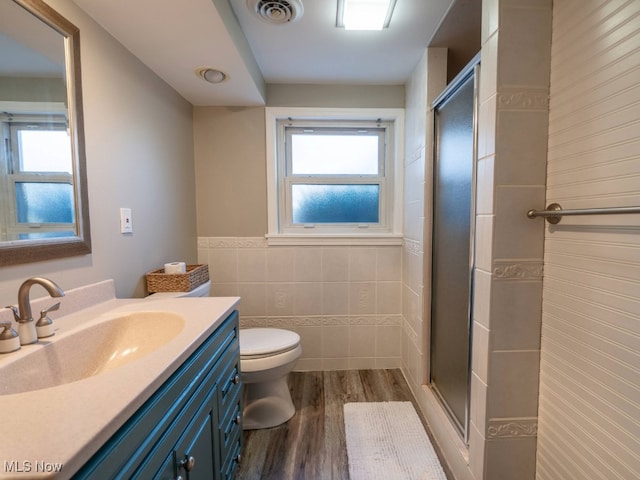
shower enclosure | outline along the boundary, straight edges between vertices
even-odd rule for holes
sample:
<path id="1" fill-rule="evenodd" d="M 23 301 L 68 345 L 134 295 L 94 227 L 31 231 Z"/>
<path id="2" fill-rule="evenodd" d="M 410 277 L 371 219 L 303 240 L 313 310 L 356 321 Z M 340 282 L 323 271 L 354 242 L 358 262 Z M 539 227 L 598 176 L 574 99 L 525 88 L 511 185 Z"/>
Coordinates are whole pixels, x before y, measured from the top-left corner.
<path id="1" fill-rule="evenodd" d="M 472 277 L 474 258 L 476 125 L 477 99 L 477 81 L 479 73 L 479 56 L 476 56 L 433 103 L 435 125 L 432 250 L 430 357 L 430 385 L 466 442 L 469 418 L 469 409 L 472 291 Z"/>

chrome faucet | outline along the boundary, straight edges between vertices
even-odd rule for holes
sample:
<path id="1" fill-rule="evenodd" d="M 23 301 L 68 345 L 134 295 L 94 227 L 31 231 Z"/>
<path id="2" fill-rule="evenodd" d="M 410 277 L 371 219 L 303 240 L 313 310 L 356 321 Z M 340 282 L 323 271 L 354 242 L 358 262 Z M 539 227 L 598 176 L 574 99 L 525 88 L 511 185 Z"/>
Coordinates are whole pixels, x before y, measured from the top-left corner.
<path id="1" fill-rule="evenodd" d="M 20 287 L 18 293 L 18 305 L 20 316 L 16 321 L 21 322 L 33 321 L 31 310 L 30 299 L 29 295 L 31 286 L 37 284 L 43 286 L 47 291 L 51 297 L 62 297 L 65 295 L 63 290 L 54 281 L 41 277 L 33 277 L 26 280 Z"/>
<path id="2" fill-rule="evenodd" d="M 18 308 L 12 306 L 8 306 L 13 312 L 16 322 L 18 322 L 18 333 L 20 336 L 20 343 L 24 345 L 36 342 L 38 337 L 32 315 L 29 295 L 31 287 L 37 284 L 45 288 L 51 297 L 61 297 L 65 295 L 63 290 L 53 281 L 42 277 L 32 277 L 23 282 L 18 291 Z"/>

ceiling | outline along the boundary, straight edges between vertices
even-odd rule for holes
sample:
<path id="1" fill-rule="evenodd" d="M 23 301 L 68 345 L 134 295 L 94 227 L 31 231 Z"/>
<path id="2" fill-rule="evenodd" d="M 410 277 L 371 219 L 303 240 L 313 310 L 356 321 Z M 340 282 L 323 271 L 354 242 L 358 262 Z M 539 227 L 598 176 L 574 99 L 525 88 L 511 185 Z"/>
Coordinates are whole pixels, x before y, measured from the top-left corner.
<path id="1" fill-rule="evenodd" d="M 63 39 L 61 35 L 37 19 L 23 8 L 12 2 L 2 1 L 0 5 L 0 65 L 0 76 L 11 77 L 26 77 L 30 76 L 45 77 L 63 77 L 65 61 Z"/>
<path id="2" fill-rule="evenodd" d="M 336 27 L 336 0 L 301 0 L 305 11 L 300 18 L 285 24 L 266 23 L 250 11 L 245 0 L 192 0 L 184 1 L 132 0 L 73 0 L 145 64 L 194 105 L 265 105 L 265 83 L 304 84 L 393 85 L 404 84 L 456 0 L 398 0 L 389 27 L 379 32 L 349 31 Z M 224 71 L 229 78 L 217 85 L 206 83 L 194 71 L 204 65 Z"/>

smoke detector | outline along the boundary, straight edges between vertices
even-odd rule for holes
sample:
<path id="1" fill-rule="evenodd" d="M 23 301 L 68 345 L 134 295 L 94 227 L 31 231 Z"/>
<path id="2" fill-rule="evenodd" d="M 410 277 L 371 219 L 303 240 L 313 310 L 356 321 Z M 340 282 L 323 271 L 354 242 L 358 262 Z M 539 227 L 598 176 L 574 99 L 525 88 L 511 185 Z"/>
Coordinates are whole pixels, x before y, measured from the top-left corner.
<path id="1" fill-rule="evenodd" d="M 273 24 L 282 24 L 294 21 L 302 16 L 304 9 L 300 0 L 247 0 L 247 4 L 250 10 L 254 12 L 262 21 Z"/>

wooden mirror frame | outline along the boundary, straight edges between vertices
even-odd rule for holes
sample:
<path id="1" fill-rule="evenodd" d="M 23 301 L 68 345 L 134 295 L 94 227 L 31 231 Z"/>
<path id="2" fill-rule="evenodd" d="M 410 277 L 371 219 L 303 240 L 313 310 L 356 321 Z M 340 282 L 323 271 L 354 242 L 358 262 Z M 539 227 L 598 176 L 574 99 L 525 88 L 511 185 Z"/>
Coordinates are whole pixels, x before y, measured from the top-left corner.
<path id="1" fill-rule="evenodd" d="M 87 254 L 91 253 L 91 243 L 87 183 L 81 82 L 79 29 L 56 11 L 41 0 L 12 0 L 17 4 L 65 37 L 65 65 L 70 138 L 72 145 L 74 174 L 74 194 L 76 221 L 76 236 L 33 240 L 20 240 L 0 242 L 0 266 L 21 264 Z"/>

